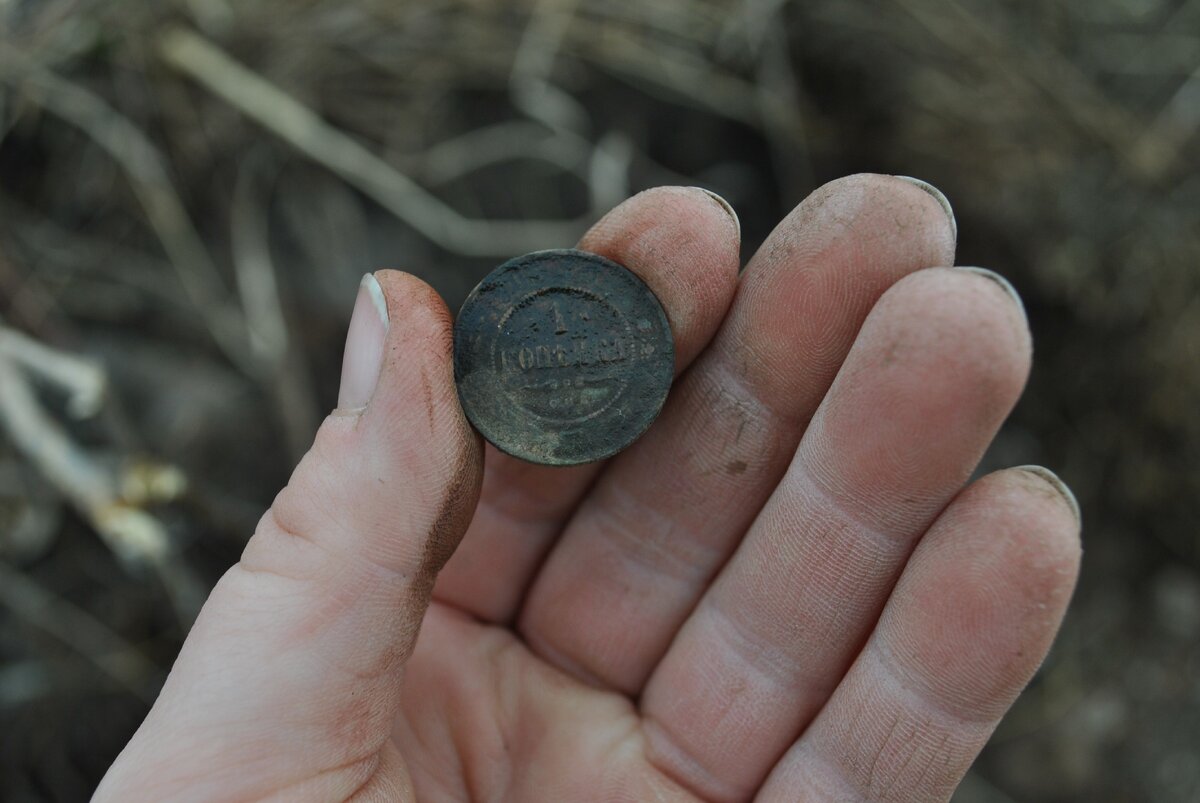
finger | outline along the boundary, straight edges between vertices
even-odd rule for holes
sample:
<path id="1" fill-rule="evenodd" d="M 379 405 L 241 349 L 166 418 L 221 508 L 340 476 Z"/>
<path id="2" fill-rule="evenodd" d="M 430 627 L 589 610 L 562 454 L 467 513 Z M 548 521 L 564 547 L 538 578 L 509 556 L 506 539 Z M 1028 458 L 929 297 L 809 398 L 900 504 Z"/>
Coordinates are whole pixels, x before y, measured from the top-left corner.
<path id="1" fill-rule="evenodd" d="M 854 799 L 858 800 L 931 801 L 948 799 L 998 722 L 1043 659 L 1058 628 L 1075 582 L 1080 557 L 1078 512 L 1069 491 L 1048 471 L 1036 468 L 1003 471 L 984 478 L 960 495 L 921 540 L 869 641 L 817 719 L 774 769 L 759 798 L 765 801 Z"/>
<path id="2" fill-rule="evenodd" d="M 960 489 L 1019 394 L 1029 369 L 1030 345 L 1024 316 L 1014 297 L 996 281 L 970 270 L 935 268 L 907 276 L 885 293 L 866 321 L 844 365 L 813 420 L 785 476 L 713 586 L 706 592 L 647 685 L 642 701 L 651 751 L 664 770 L 687 780 L 707 798 L 740 799 L 757 787 L 770 767 L 824 703 L 872 627 L 913 545 L 946 503 Z"/>
<path id="3" fill-rule="evenodd" d="M 785 471 L 804 428 L 828 388 L 871 307 L 889 286 L 906 274 L 933 265 L 953 263 L 953 220 L 934 196 L 905 180 L 864 174 L 840 180 L 818 190 L 781 223 L 748 266 L 727 319 L 711 345 L 679 383 L 654 430 L 611 464 L 572 520 L 536 580 L 521 617 L 521 630 L 535 650 L 578 674 L 631 693 L 637 691 Z"/>
<path id="4" fill-rule="evenodd" d="M 431 288 L 411 276 L 391 271 L 365 278 L 348 335 L 339 410 L 325 420 L 312 447 L 257 528 L 240 561 L 218 583 L 194 627 L 155 706 L 114 769 L 110 790 L 130 781 L 153 784 L 153 790 L 113 799 L 168 799 L 173 788 L 186 788 L 194 798 L 248 799 L 303 783 L 321 797 L 344 799 L 372 776 L 398 706 L 398 674 L 414 643 L 436 574 L 462 535 L 477 497 L 481 472 L 480 446 L 458 407 L 450 358 L 451 326 L 447 309 Z"/>
<path id="5" fill-rule="evenodd" d="M 621 204 L 595 225 L 582 240 L 579 248 L 611 258 L 637 274 L 656 294 L 667 313 L 676 347 L 676 372 L 682 371 L 708 342 L 726 312 L 737 279 L 739 238 L 738 222 L 724 201 L 698 188 L 665 187 L 646 191 Z M 508 621 L 513 616 L 533 574 L 548 549 L 598 473 L 602 464 L 557 468 L 528 464 L 488 447 L 481 503 L 462 545 L 438 580 L 435 597 L 490 622 Z"/>

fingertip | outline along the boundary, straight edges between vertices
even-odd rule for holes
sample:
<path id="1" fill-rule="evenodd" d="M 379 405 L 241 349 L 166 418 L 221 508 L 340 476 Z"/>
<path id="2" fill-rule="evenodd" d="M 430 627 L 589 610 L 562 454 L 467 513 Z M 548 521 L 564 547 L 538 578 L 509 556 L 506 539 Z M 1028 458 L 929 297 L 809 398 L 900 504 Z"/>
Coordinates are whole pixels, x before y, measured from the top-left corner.
<path id="1" fill-rule="evenodd" d="M 1008 279 L 996 272 L 986 268 L 970 266 L 957 267 L 955 272 L 968 273 L 990 281 L 1004 293 L 1020 313 L 1020 317 L 1027 327 L 1027 316 L 1023 302 L 1017 290 Z"/>
<path id="2" fill-rule="evenodd" d="M 942 210 L 948 221 L 952 237 L 956 242 L 958 233 L 956 217 L 951 204 L 948 199 L 942 191 L 928 182 L 914 177 L 897 175 L 893 177 L 916 187 L 933 199 Z"/>
<path id="3" fill-rule="evenodd" d="M 1056 474 L 1041 466 L 1023 466 L 997 472 L 984 479 L 991 480 L 999 509 L 997 516 L 1008 520 L 1011 537 L 1019 541 L 1018 557 L 1023 559 L 1023 574 L 1046 589 L 1050 597 L 1073 589 L 1082 555 L 1081 520 L 1078 504 L 1070 490 Z"/>
<path id="4" fill-rule="evenodd" d="M 396 270 L 382 270 L 374 274 L 385 297 L 389 320 L 389 326 L 381 384 L 402 385 L 419 378 L 428 403 L 441 402 L 452 395 L 453 385 L 452 353 L 453 323 L 448 307 L 438 293 L 427 283 L 411 274 Z"/>
<path id="5" fill-rule="evenodd" d="M 1018 619 L 1022 611 L 1034 613 L 1027 627 L 1048 640 L 1060 619 L 1076 583 L 1081 556 L 1079 518 L 1057 485 L 1047 479 L 1048 470 L 1038 467 L 1036 472 L 1024 467 L 996 471 L 979 479 L 960 494 L 933 527 L 922 543 L 928 558 L 957 568 L 956 574 L 963 590 L 985 598 L 988 590 L 1004 589 L 1001 597 Z"/>
<path id="6" fill-rule="evenodd" d="M 939 267 L 918 271 L 901 279 L 884 294 L 872 316 L 899 344 L 927 350 L 933 370 L 951 379 L 949 361 L 956 364 L 960 380 L 964 374 L 975 380 L 975 385 L 1010 406 L 1016 401 L 1028 378 L 1032 362 L 1032 339 L 1024 310 L 1016 296 L 988 272 Z"/>
<path id="7" fill-rule="evenodd" d="M 666 311 L 676 343 L 677 370 L 682 370 L 706 344 L 722 320 L 734 295 L 739 269 L 739 226 L 727 205 L 716 201 L 708 191 L 693 187 L 659 187 L 643 191 L 614 208 L 590 229 L 580 242 L 580 248 L 612 259 L 637 274 L 655 293 Z"/>
<path id="8" fill-rule="evenodd" d="M 741 278 L 732 314 L 718 338 L 719 345 L 739 354 L 739 361 L 752 374 L 751 381 L 786 405 L 796 398 L 816 399 L 832 381 L 867 317 L 883 295 L 904 277 L 932 266 L 954 264 L 954 235 L 944 210 L 930 195 L 907 182 L 885 175 L 857 174 L 836 179 L 816 189 L 781 221 L 751 260 Z"/>
<path id="9" fill-rule="evenodd" d="M 697 186 L 659 186 L 640 191 L 612 209 L 590 228 L 580 241 L 580 247 L 598 253 L 621 253 L 630 259 L 646 254 L 669 243 L 699 238 L 701 245 L 710 250 L 717 259 L 707 260 L 696 268 L 718 280 L 735 280 L 738 270 L 736 259 L 740 243 L 740 222 L 731 205 L 715 192 Z M 668 266 L 674 269 L 687 269 L 687 264 Z"/>
<path id="10" fill-rule="evenodd" d="M 722 196 L 714 191 L 701 187 L 687 187 L 688 190 L 698 190 L 715 203 L 727 217 L 728 221 L 732 223 L 734 235 L 734 241 L 740 249 L 741 237 L 741 227 L 740 218 L 730 202 Z"/>
<path id="11" fill-rule="evenodd" d="M 869 173 L 859 173 L 835 179 L 820 187 L 801 203 L 795 212 L 801 220 L 816 218 L 870 232 L 897 244 L 919 247 L 926 255 L 920 267 L 949 266 L 953 264 L 957 238 L 957 222 L 944 195 L 926 183 L 911 178 Z"/>
<path id="12" fill-rule="evenodd" d="M 870 313 L 814 420 L 815 432 L 829 440 L 813 439 L 815 460 L 825 466 L 842 466 L 854 473 L 841 479 L 854 487 L 876 482 L 908 503 L 890 508 L 898 514 L 926 516 L 936 512 L 908 502 L 915 487 L 939 488 L 943 482 L 956 488 L 964 479 L 1020 396 L 1030 370 L 1031 352 L 1026 327 L 1014 319 L 1010 301 L 982 279 L 934 267 L 908 275 L 885 292 Z M 872 441 L 861 438 L 865 426 L 877 436 Z M 930 497 L 925 504 L 945 504 Z"/>
<path id="13" fill-rule="evenodd" d="M 1080 531 L 1082 524 L 1082 512 L 1078 501 L 1071 489 L 1057 474 L 1049 469 L 1039 465 L 1025 465 L 1016 468 L 1036 477 L 1051 487 L 1070 511 L 1075 522 L 1075 530 Z"/>
<path id="14" fill-rule="evenodd" d="M 408 340 L 414 337 L 424 337 L 444 340 L 448 343 L 452 341 L 452 315 L 444 300 L 431 285 L 410 273 L 393 269 L 384 269 L 373 274 L 382 292 L 392 330 L 400 329 L 399 340 Z M 444 354 L 449 357 L 449 349 L 437 349 L 435 354 Z"/>

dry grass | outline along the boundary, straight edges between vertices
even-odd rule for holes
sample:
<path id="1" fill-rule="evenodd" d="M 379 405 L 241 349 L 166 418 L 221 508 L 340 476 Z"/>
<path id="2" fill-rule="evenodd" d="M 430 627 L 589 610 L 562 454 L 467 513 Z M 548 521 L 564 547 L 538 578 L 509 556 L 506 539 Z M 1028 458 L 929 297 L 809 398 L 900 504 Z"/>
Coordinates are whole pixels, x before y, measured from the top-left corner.
<path id="1" fill-rule="evenodd" d="M 194 0 L 155 4 L 106 0 L 0 0 L 0 425 L 0 651 L 0 707 L 9 726 L 0 745 L 0 772 L 16 799 L 82 797 L 145 710 L 206 585 L 229 563 L 331 403 L 345 319 L 359 274 L 382 265 L 400 265 L 432 281 L 454 305 L 493 261 L 519 251 L 566 245 L 598 214 L 643 186 L 680 182 L 714 187 L 741 211 L 748 249 L 815 184 L 854 169 L 912 173 L 936 182 L 956 203 L 963 260 L 1009 274 L 1026 298 L 1040 349 L 1030 390 L 987 462 L 1042 462 L 1060 469 L 1082 497 L 1087 533 L 1084 581 L 1061 642 L 961 793 L 962 800 L 1193 799 L 1200 795 L 1200 708 L 1194 684 L 1200 616 L 1200 210 L 1200 3 L 1196 0 L 1047 0 L 1039 4 L 894 0 L 885 3 L 549 0 L 543 2 Z"/>

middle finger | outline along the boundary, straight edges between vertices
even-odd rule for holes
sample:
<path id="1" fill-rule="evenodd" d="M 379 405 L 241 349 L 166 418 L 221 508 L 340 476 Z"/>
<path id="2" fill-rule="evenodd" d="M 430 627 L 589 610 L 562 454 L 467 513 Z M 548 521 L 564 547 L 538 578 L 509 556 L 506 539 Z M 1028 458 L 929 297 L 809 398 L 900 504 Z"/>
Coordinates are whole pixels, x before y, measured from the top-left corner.
<path id="1" fill-rule="evenodd" d="M 953 264 L 955 229 L 947 204 L 912 182 L 888 176 L 864 175 L 838 180 L 816 191 L 778 226 L 746 269 L 729 315 L 711 345 L 675 388 L 657 424 L 639 443 L 614 460 L 573 518 L 533 585 L 519 619 L 521 631 L 537 653 L 585 679 L 632 693 L 639 689 L 695 603 L 732 550 L 786 469 L 805 427 L 831 383 L 873 304 L 897 279 L 925 267 Z"/>

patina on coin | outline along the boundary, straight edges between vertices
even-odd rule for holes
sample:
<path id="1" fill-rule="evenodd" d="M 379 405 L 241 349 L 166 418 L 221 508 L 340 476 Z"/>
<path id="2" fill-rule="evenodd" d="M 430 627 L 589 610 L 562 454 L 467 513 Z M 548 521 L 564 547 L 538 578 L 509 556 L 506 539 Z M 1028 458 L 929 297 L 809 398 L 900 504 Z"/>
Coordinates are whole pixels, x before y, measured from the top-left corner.
<path id="1" fill-rule="evenodd" d="M 461 308 L 454 329 L 454 364 L 458 391 L 466 416 L 485 438 L 506 453 L 536 463 L 558 465 L 587 463 L 609 457 L 632 443 L 649 427 L 664 403 L 674 372 L 674 347 L 668 320 L 655 294 L 631 271 L 601 256 L 574 250 L 546 250 L 517 257 L 496 268 L 473 290 Z"/>

